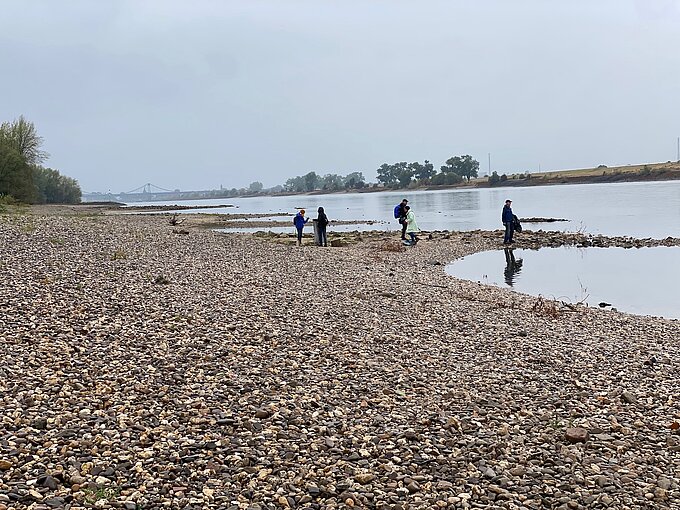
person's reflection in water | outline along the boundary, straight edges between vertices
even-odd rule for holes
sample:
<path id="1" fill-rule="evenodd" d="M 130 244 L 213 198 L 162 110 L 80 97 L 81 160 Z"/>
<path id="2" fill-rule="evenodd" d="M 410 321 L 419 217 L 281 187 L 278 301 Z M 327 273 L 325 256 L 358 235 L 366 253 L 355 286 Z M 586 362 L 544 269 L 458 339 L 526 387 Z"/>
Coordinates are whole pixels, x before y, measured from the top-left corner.
<path id="1" fill-rule="evenodd" d="M 520 273 L 522 266 L 523 262 L 522 258 L 516 260 L 512 248 L 506 248 L 504 249 L 506 264 L 506 266 L 504 271 L 505 281 L 507 285 L 512 287 L 516 279 L 516 275 Z"/>

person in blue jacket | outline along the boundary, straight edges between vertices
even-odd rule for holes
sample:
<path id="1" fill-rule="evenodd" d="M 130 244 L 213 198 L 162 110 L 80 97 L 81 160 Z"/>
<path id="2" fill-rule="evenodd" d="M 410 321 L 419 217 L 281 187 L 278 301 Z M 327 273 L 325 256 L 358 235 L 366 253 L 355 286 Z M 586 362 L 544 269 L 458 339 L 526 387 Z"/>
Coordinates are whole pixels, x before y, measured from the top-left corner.
<path id="1" fill-rule="evenodd" d="M 514 242 L 512 239 L 514 230 L 514 216 L 512 211 L 511 206 L 512 201 L 508 199 L 505 202 L 502 213 L 502 222 L 505 227 L 505 232 L 503 244 L 510 244 Z"/>
<path id="2" fill-rule="evenodd" d="M 301 209 L 295 216 L 293 221 L 295 226 L 297 230 L 297 242 L 298 246 L 301 246 L 303 229 L 305 225 L 309 220 L 309 218 L 305 218 L 305 210 Z"/>

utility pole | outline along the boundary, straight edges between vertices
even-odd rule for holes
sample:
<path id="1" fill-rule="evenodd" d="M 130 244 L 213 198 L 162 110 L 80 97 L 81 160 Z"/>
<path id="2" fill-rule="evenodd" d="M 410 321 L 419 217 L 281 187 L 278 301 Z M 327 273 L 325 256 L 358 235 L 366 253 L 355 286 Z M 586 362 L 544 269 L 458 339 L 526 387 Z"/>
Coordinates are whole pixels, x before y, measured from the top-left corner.
<path id="1" fill-rule="evenodd" d="M 491 156 L 489 151 L 488 156 L 488 174 L 490 177 L 491 173 Z"/>
<path id="2" fill-rule="evenodd" d="M 678 137 L 677 140 L 677 161 L 680 162 L 680 137 Z"/>

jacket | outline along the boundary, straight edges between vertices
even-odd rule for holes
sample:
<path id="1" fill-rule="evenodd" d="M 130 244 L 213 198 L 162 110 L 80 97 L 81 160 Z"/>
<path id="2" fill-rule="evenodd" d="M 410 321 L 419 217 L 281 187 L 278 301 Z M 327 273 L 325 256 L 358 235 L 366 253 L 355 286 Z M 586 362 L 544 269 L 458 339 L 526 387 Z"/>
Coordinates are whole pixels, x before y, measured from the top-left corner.
<path id="1" fill-rule="evenodd" d="M 409 211 L 406 216 L 406 220 L 407 224 L 406 233 L 411 233 L 411 232 L 415 233 L 420 231 L 415 218 L 415 213 L 414 215 L 413 211 Z"/>
<path id="2" fill-rule="evenodd" d="M 308 219 L 306 219 L 298 212 L 295 217 L 294 220 L 295 227 L 299 230 L 303 229 L 304 226 Z"/>
<path id="3" fill-rule="evenodd" d="M 317 220 L 317 224 L 319 228 L 324 228 L 328 225 L 329 221 L 326 215 L 323 211 L 319 211 L 321 212 L 318 212 Z"/>
<path id="4" fill-rule="evenodd" d="M 513 213 L 511 208 L 508 204 L 503 207 L 502 216 L 502 222 L 503 224 L 508 223 L 513 223 Z"/>

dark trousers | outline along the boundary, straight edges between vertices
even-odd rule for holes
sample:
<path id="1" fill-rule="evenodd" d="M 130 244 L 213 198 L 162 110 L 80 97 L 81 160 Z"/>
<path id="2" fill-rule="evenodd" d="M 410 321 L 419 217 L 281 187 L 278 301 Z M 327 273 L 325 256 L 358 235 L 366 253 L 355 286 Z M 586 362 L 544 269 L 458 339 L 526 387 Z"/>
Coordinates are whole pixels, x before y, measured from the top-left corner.
<path id="1" fill-rule="evenodd" d="M 297 240 L 300 245 L 301 243 L 303 231 L 303 228 L 297 228 L 296 226 L 297 230 Z"/>
<path id="2" fill-rule="evenodd" d="M 402 224 L 402 226 L 401 239 L 404 240 L 406 239 L 406 235 L 407 223 L 405 218 L 401 218 L 400 220 Z"/>
<path id="3" fill-rule="evenodd" d="M 326 228 L 325 226 L 323 227 L 318 227 L 319 239 L 319 246 L 327 246 L 327 237 Z"/>
<path id="4" fill-rule="evenodd" d="M 507 222 L 503 224 L 505 225 L 505 227 L 504 244 L 508 244 L 512 242 L 513 242 L 512 239 L 514 230 L 514 226 L 513 222 Z"/>

